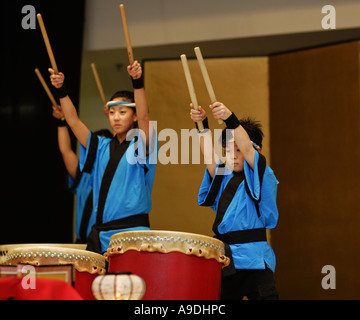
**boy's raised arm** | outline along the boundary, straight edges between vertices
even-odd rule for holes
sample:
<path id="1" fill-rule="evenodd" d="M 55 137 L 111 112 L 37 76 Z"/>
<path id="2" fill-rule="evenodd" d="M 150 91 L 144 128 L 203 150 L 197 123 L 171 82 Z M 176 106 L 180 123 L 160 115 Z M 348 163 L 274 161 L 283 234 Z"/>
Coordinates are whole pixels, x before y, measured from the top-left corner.
<path id="1" fill-rule="evenodd" d="M 218 161 L 218 157 L 215 152 L 213 147 L 211 131 L 208 129 L 206 111 L 200 106 L 198 106 L 198 110 L 194 109 L 193 104 L 190 104 L 191 111 L 190 112 L 190 118 L 195 122 L 203 121 L 205 130 L 201 132 L 199 132 L 200 148 L 204 156 L 204 161 L 211 177 L 214 177 L 216 170 Z"/>
<path id="2" fill-rule="evenodd" d="M 58 90 L 56 90 L 59 100 L 60 98 L 60 103 L 63 113 L 68 124 L 75 136 L 84 148 L 86 149 L 90 131 L 85 125 L 79 118 L 76 109 L 66 91 L 66 89 L 63 84 L 65 78 L 64 74 L 60 72 L 56 75 L 53 69 L 49 68 L 49 71 L 51 75 L 50 78 L 52 85 Z"/>
<path id="3" fill-rule="evenodd" d="M 149 110 L 145 92 L 143 80 L 142 75 L 142 69 L 140 64 L 136 60 L 133 64 L 128 66 L 127 70 L 129 74 L 132 79 L 134 91 L 134 98 L 136 105 L 136 110 L 137 118 L 139 129 L 141 129 L 145 135 L 146 141 L 146 145 L 149 146 L 150 132 L 150 123 Z"/>
<path id="4" fill-rule="evenodd" d="M 237 145 L 244 157 L 248 164 L 254 169 L 255 151 L 251 141 L 247 133 L 241 125 L 239 121 L 236 117 L 222 102 L 216 102 L 209 106 L 212 110 L 214 118 L 223 120 L 226 124 L 228 129 L 234 129 L 234 139 Z"/>
<path id="5" fill-rule="evenodd" d="M 63 116 L 62 112 L 58 108 L 53 105 L 53 116 L 58 123 L 57 131 L 58 133 L 58 141 L 59 149 L 61 154 L 67 171 L 72 178 L 75 179 L 77 170 L 78 163 L 78 159 L 75 153 L 72 149 L 71 144 L 71 140 L 69 132 L 65 120 L 60 120 Z"/>

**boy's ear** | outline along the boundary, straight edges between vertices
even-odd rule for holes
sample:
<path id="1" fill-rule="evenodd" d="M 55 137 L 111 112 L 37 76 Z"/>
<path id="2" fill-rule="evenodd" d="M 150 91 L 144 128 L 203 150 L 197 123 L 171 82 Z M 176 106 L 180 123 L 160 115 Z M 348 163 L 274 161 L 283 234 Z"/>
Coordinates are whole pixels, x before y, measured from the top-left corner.
<path id="1" fill-rule="evenodd" d="M 136 122 L 138 120 L 137 115 L 135 112 L 133 116 L 133 121 Z"/>

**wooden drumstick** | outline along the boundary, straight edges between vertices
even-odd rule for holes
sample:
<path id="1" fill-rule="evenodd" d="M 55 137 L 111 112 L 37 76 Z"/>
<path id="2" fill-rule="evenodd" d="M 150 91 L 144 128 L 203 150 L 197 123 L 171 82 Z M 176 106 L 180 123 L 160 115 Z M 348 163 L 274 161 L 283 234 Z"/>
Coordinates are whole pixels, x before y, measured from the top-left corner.
<path id="1" fill-rule="evenodd" d="M 215 103 L 217 101 L 207 70 L 204 60 L 199 47 L 195 47 L 194 50 L 200 67 L 206 86 L 210 97 L 211 103 Z M 217 123 L 222 124 L 223 122 L 220 118 Z"/>
<path id="2" fill-rule="evenodd" d="M 38 68 L 34 68 L 36 69 L 34 70 L 44 89 L 48 96 L 52 104 L 58 108 L 59 108 L 59 106 L 51 92 L 45 81 L 40 72 Z"/>
<path id="3" fill-rule="evenodd" d="M 52 67 L 52 68 L 55 72 L 55 74 L 58 74 L 58 70 L 57 66 L 52 49 L 50 43 L 47 33 L 42 17 L 40 13 L 36 15 L 39 23 L 42 34 L 45 44 L 49 57 Z"/>
<path id="4" fill-rule="evenodd" d="M 102 85 L 101 86 L 100 78 L 99 78 L 95 64 L 96 63 L 91 63 L 91 66 L 96 83 L 98 88 L 103 105 L 107 104 L 106 103 L 106 101 Z"/>
<path id="5" fill-rule="evenodd" d="M 184 54 L 180 55 L 184 71 L 187 84 L 191 100 L 195 110 L 198 110 L 198 104 L 197 99 L 194 88 L 190 72 L 189 67 L 187 61 L 186 55 Z M 204 129 L 203 122 L 201 121 L 196 121 L 199 131 L 203 131 Z"/>
<path id="6" fill-rule="evenodd" d="M 127 49 L 128 56 L 130 64 L 132 65 L 134 62 L 133 52 L 132 49 L 129 32 L 127 22 L 124 5 L 122 4 L 120 4 L 120 10 L 122 21 L 124 32 Z"/>
<path id="7" fill-rule="evenodd" d="M 53 106 L 55 106 L 61 112 L 60 107 L 56 101 L 54 97 L 41 74 L 38 68 L 34 68 L 36 69 L 34 70 L 44 89 L 48 96 Z M 65 117 L 63 116 L 62 115 L 61 120 L 65 120 Z"/>

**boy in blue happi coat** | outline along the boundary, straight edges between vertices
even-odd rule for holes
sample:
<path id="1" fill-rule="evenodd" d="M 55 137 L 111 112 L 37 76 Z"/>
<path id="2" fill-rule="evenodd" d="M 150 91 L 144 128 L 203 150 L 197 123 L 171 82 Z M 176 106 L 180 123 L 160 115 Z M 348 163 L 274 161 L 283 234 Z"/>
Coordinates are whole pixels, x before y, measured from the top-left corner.
<path id="1" fill-rule="evenodd" d="M 191 104 L 191 119 L 196 122 L 203 121 L 205 131 L 199 132 L 201 149 L 207 166 L 200 188 L 198 196 L 198 205 L 211 207 L 216 214 L 213 230 L 216 237 L 225 243 L 226 253 L 231 259 L 230 265 L 223 270 L 221 299 L 243 299 L 246 295 L 247 299 L 279 299 L 273 275 L 275 268 L 275 255 L 266 238 L 266 229 L 270 229 L 276 226 L 278 218 L 278 212 L 276 202 L 277 186 L 278 182 L 271 168 L 266 165 L 265 157 L 260 153 L 263 135 L 260 124 L 250 119 L 239 120 L 222 102 L 216 102 L 210 105 L 214 118 L 224 120 L 227 127 L 222 134 L 222 145 L 226 153 L 226 165 L 221 161 L 214 151 L 213 143 L 204 143 L 211 140 L 211 133 L 209 129 L 206 114 L 203 108 L 199 106 L 196 111 Z"/>
<path id="2" fill-rule="evenodd" d="M 59 149 L 66 169 L 68 174 L 68 187 L 76 196 L 75 225 L 76 243 L 87 243 L 87 238 L 94 223 L 93 205 L 92 174 L 80 171 L 79 160 L 75 152 L 72 148 L 70 134 L 60 106 L 52 106 L 53 110 L 53 115 L 57 128 L 57 133 Z M 109 138 L 113 136 L 111 132 L 107 129 L 101 129 L 94 132 L 95 135 L 108 137 Z"/>
<path id="3" fill-rule="evenodd" d="M 99 253 L 103 253 L 107 250 L 110 238 L 113 234 L 124 231 L 137 230 L 150 230 L 148 215 L 151 209 L 151 194 L 154 178 L 156 161 L 151 161 L 157 158 L 157 141 L 155 130 L 151 125 L 140 63 L 136 61 L 131 65 L 127 69 L 133 83 L 135 104 L 124 96 L 115 94 L 107 104 L 109 122 L 114 134 L 114 138 L 107 138 L 94 135 L 79 118 L 63 84 L 65 76 L 61 73 L 55 74 L 53 70 L 49 69 L 51 81 L 56 89 L 66 121 L 83 148 L 80 153 L 80 170 L 86 172 L 92 172 L 93 190 L 93 207 L 96 214 L 96 220 L 88 237 L 88 244 L 87 249 Z M 131 130 L 137 128 L 141 130 Z"/>

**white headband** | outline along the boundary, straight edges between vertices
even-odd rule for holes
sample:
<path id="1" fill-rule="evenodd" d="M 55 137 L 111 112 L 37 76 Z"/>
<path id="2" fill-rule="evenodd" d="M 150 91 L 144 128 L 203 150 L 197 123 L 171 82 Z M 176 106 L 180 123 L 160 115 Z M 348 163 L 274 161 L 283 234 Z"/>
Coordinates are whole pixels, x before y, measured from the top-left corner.
<path id="1" fill-rule="evenodd" d="M 133 103 L 125 101 L 110 101 L 106 103 L 106 106 L 109 108 L 116 105 L 120 105 L 128 107 L 132 107 L 134 108 L 136 107 L 135 103 Z"/>

